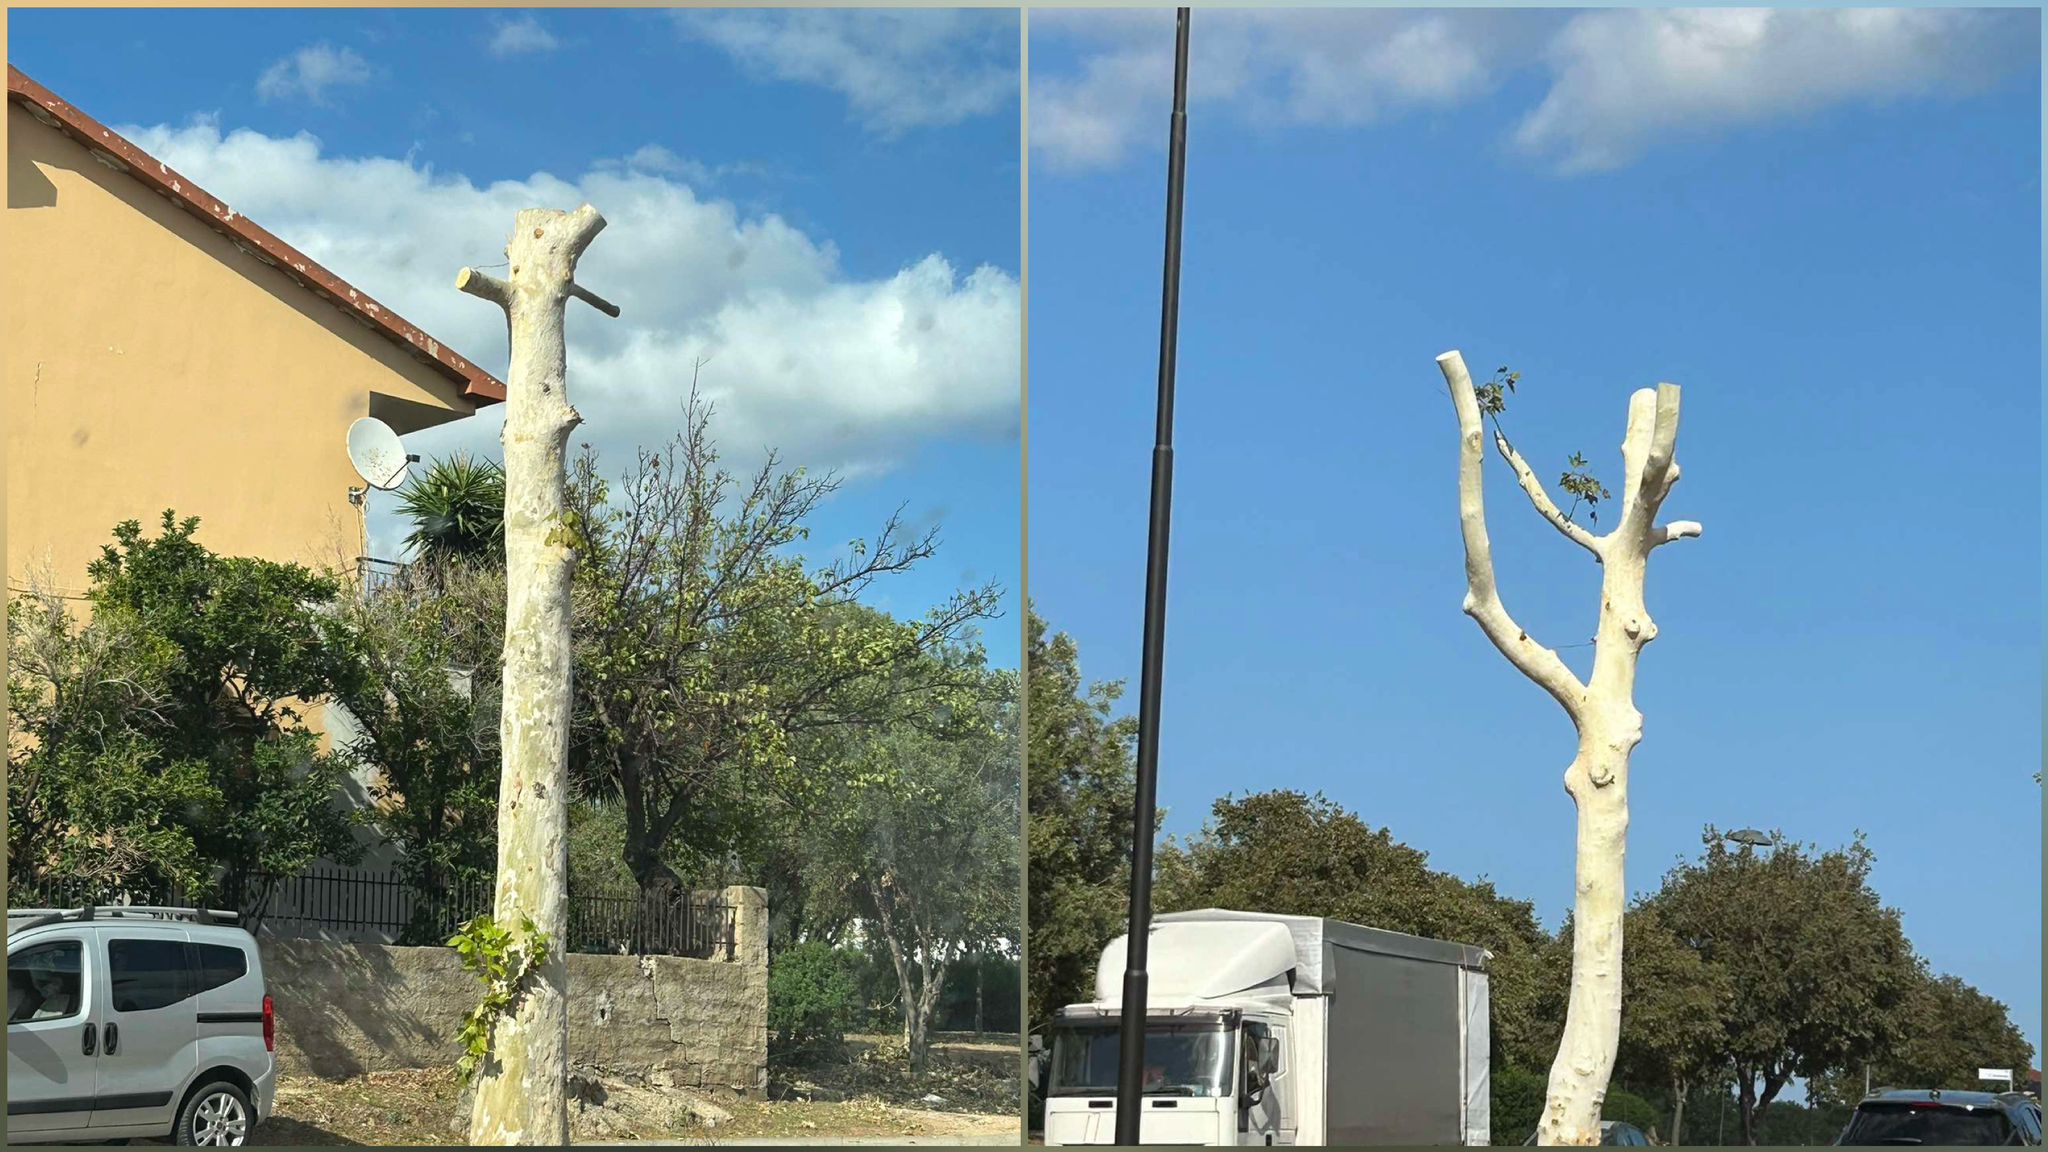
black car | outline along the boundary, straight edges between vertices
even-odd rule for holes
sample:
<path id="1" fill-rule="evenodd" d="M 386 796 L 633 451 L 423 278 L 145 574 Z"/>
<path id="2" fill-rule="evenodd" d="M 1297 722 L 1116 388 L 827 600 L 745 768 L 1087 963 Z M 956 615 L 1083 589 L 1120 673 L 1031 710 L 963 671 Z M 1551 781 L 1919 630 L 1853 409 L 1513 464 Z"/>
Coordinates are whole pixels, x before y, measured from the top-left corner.
<path id="1" fill-rule="evenodd" d="M 2042 1143 L 2042 1118 L 2040 1104 L 2021 1094 L 1996 1094 L 1965 1090 L 1889 1089 L 1865 1097 L 1835 1145 L 1840 1146 L 1906 1145 L 2038 1145 Z"/>

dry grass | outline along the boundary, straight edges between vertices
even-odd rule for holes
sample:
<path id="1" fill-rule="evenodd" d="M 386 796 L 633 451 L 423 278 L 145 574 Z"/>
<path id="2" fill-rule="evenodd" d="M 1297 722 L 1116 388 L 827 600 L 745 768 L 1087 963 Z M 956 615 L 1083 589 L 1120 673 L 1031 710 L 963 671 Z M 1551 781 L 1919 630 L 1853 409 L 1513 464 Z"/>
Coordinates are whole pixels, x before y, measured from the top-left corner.
<path id="1" fill-rule="evenodd" d="M 912 1079 L 900 1038 L 879 1036 L 849 1037 L 849 1059 L 830 1066 L 774 1076 L 769 1100 L 714 1100 L 732 1119 L 711 1129 L 676 1121 L 672 1109 L 655 1111 L 625 1106 L 630 1094 L 618 1093 L 600 1131 L 584 1138 L 606 1140 L 795 1138 L 810 1137 L 996 1137 L 1017 1132 L 1017 1043 L 1014 1036 L 945 1035 L 935 1043 L 931 1068 L 922 1080 Z M 460 1086 L 450 1069 L 381 1072 L 334 1082 L 296 1075 L 280 1078 L 275 1117 L 261 1126 L 257 1139 L 266 1146 L 329 1146 L 460 1145 L 466 1142 L 466 1114 Z"/>

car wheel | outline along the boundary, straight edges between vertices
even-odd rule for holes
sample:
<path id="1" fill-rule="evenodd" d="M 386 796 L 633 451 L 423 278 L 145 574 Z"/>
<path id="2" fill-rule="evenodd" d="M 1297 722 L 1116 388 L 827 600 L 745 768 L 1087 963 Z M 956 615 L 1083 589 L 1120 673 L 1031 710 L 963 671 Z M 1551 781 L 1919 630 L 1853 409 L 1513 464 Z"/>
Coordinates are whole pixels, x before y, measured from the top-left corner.
<path id="1" fill-rule="evenodd" d="M 241 1146 L 247 1143 L 253 1124 L 253 1113 L 247 1094 L 232 1082 L 214 1081 L 208 1083 L 189 1097 L 178 1118 L 174 1134 L 176 1144 L 182 1146 Z"/>

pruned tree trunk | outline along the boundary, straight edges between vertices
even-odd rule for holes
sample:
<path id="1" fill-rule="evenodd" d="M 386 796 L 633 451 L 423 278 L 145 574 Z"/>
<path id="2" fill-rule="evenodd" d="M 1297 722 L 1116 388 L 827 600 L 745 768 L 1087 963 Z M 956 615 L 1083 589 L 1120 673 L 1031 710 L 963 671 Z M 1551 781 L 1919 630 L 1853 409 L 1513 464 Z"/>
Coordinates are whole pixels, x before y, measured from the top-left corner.
<path id="1" fill-rule="evenodd" d="M 1679 387 L 1667 383 L 1631 396 L 1623 445 L 1624 477 L 1619 524 L 1606 535 L 1596 535 L 1561 512 L 1520 454 L 1496 430 L 1493 442 L 1540 515 L 1602 565 L 1601 602 L 1591 677 L 1583 684 L 1555 652 L 1532 639 L 1510 616 L 1496 588 L 1483 502 L 1484 420 L 1462 356 L 1454 350 L 1436 358 L 1453 398 L 1460 431 L 1459 505 L 1468 589 L 1462 606 L 1510 663 L 1557 699 L 1578 731 L 1578 749 L 1563 778 L 1577 809 L 1576 884 L 1571 978 L 1567 1015 L 1537 1135 L 1541 1145 L 1598 1145 L 1601 1108 L 1617 1052 L 1621 1017 L 1623 916 L 1627 894 L 1624 877 L 1629 757 L 1642 735 L 1642 719 L 1632 700 L 1640 651 L 1657 635 L 1643 598 L 1647 557 L 1658 545 L 1701 533 L 1695 522 L 1656 523 L 1655 517 L 1681 471 L 1673 457 L 1679 410 Z"/>
<path id="2" fill-rule="evenodd" d="M 570 433 L 580 421 L 566 391 L 564 322 L 565 302 L 573 294 L 616 316 L 616 311 L 573 283 L 576 261 L 606 223 L 592 206 L 571 212 L 537 209 L 520 211 L 508 246 L 509 276 L 504 282 L 467 268 L 458 276 L 458 289 L 502 306 L 509 322 L 510 354 L 504 432 L 506 586 L 507 600 L 500 727 L 502 752 L 495 918 L 516 933 L 527 918 L 551 943 L 547 962 L 530 980 L 511 1014 L 496 1022 L 491 1055 L 477 1075 L 469 1139 L 472 1145 L 564 1145 L 568 1142 L 566 977 L 568 741 L 571 715 L 570 591 L 575 557 L 565 513 L 565 453 Z"/>

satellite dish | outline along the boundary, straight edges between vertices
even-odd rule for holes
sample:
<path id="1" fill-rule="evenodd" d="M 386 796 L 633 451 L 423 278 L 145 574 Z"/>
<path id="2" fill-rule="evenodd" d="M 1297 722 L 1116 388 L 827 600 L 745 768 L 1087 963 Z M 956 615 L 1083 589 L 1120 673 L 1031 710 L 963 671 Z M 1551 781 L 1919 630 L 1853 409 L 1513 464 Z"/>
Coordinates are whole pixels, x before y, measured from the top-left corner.
<path id="1" fill-rule="evenodd" d="M 382 421 L 372 417 L 363 417 L 350 426 L 347 437 L 348 455 L 356 471 L 370 487 L 381 490 L 393 490 L 403 485 L 408 477 L 410 463 L 417 461 L 419 457 L 407 453 L 397 433 Z"/>

